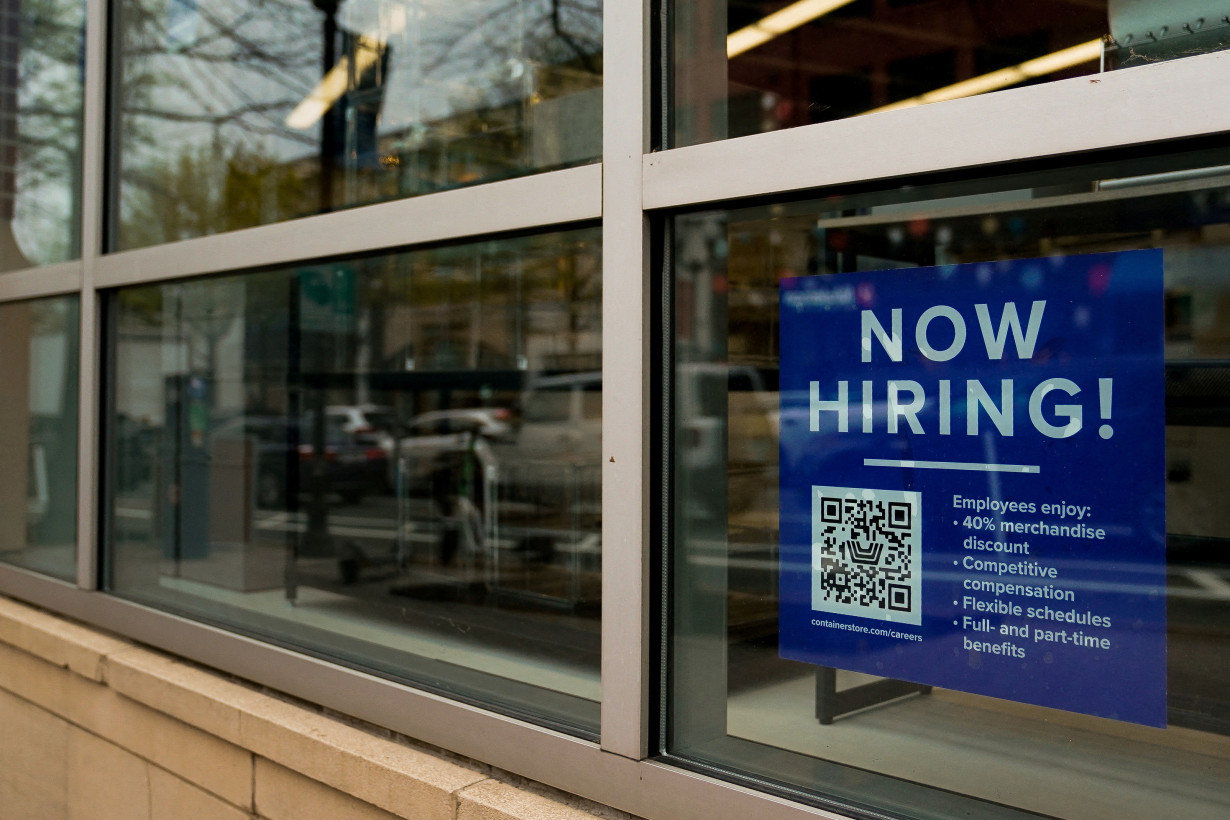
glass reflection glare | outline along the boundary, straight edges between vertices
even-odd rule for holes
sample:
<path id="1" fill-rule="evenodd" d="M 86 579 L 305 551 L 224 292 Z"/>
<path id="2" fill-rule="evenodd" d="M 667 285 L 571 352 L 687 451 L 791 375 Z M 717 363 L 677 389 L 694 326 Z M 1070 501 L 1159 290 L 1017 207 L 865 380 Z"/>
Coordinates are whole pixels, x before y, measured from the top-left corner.
<path id="1" fill-rule="evenodd" d="M 958 816 L 1149 817 L 1178 810 L 1186 816 L 1221 816 L 1228 810 L 1223 784 L 1230 768 L 1219 739 L 1230 732 L 1230 704 L 1219 681 L 1230 668 L 1230 627 L 1225 620 L 1230 518 L 1219 501 L 1228 455 L 1230 337 L 1224 333 L 1230 201 L 1224 150 L 1169 157 L 994 178 L 935 184 L 676 217 L 673 280 L 672 582 L 671 685 L 668 749 L 685 759 L 911 816 Z M 1164 258 L 1165 384 L 1166 705 L 1168 729 L 1139 727 L 1051 709 L 784 659 L 780 656 L 781 460 L 801 454 L 779 450 L 783 429 L 808 429 L 807 400 L 782 402 L 779 282 L 792 277 L 1062 256 L 1160 246 Z M 846 461 L 876 456 L 859 436 L 826 436 L 805 456 L 821 477 Z M 972 744 L 1004 759 L 1007 778 L 961 764 Z M 881 391 L 868 419 L 876 430 L 885 426 Z M 1074 463 L 1065 468 L 1096 476 L 1097 464 Z M 1141 508 L 1141 520 L 1157 520 L 1156 505 Z M 851 382 L 852 426 L 860 388 Z M 1181 809 L 1170 783 L 1184 781 Z M 920 415 L 923 428 L 934 435 L 936 420 Z M 952 548 L 930 544 L 938 561 Z M 1025 268 L 1022 284 L 1041 286 Z M 1040 347 L 1041 358 L 1063 354 Z M 904 310 L 926 307 L 913 299 Z"/>
<path id="2" fill-rule="evenodd" d="M 140 0 L 119 7 L 120 52 L 118 101 L 121 130 L 117 232 L 112 241 L 119 248 L 139 247 L 594 161 L 601 151 L 601 4 L 596 0 L 485 0 L 458 5 L 425 0 L 270 0 L 237 3 L 230 0 Z"/>
<path id="3" fill-rule="evenodd" d="M 0 450 L 9 456 L 0 484 L 0 495 L 8 510 L 25 512 L 6 515 L 0 522 L 0 560 L 70 581 L 76 578 L 77 431 L 78 419 L 78 310 L 75 296 L 0 304 L 0 383 L 4 384 L 4 399 L 0 403 Z"/>
<path id="4" fill-rule="evenodd" d="M 120 291 L 114 302 L 116 335 L 110 588 L 121 594 L 211 620 L 587 735 L 597 729 L 600 567 L 601 289 L 597 230 L 579 230 Z"/>
<path id="5" fill-rule="evenodd" d="M 0 4 L 0 152 L 0 270 L 12 270 L 73 259 L 79 255 L 81 206 L 81 156 L 85 4 L 79 0 L 3 0 Z"/>

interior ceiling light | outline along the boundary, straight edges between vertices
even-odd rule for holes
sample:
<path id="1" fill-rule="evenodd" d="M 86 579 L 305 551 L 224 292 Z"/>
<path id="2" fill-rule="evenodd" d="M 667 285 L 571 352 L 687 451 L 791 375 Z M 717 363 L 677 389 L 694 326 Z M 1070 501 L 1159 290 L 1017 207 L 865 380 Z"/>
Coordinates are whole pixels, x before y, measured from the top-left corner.
<path id="1" fill-rule="evenodd" d="M 1013 85 L 1034 78 L 1100 58 L 1102 51 L 1102 39 L 1100 38 L 1021 63 L 1015 66 L 1001 69 L 875 109 L 864 113 L 873 113 L 911 107 L 980 94 Z"/>
<path id="2" fill-rule="evenodd" d="M 853 1 L 851 0 L 800 0 L 754 23 L 729 35 L 727 39 L 727 58 L 733 58 L 776 37 L 824 15 Z"/>

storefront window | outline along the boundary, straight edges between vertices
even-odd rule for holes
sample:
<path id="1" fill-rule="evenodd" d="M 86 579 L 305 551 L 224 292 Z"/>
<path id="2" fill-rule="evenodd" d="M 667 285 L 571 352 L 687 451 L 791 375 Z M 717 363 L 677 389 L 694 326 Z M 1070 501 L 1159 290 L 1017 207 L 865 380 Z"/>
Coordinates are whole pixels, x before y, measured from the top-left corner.
<path id="1" fill-rule="evenodd" d="M 76 296 L 0 304 L 0 384 L 5 385 L 0 402 L 0 451 L 4 452 L 6 465 L 0 485 L 5 515 L 0 518 L 0 560 L 73 582 L 76 573 L 77 438 L 78 408 L 78 312 Z"/>
<path id="2" fill-rule="evenodd" d="M 115 593 L 588 736 L 598 731 L 600 568 L 601 293 L 599 232 L 583 229 L 121 290 L 110 300 L 114 370 L 108 440 L 112 452 L 108 585 Z"/>
<path id="3" fill-rule="evenodd" d="M 940 101 L 1223 49 L 1230 45 L 1230 26 L 1223 8 L 1206 0 L 1159 3 L 1136 0 L 1047 0 L 1025 4 L 1004 0 L 957 2 L 950 0 L 674 0 L 673 145 L 683 146 Z"/>
<path id="4" fill-rule="evenodd" d="M 81 156 L 85 3 L 74 0 L 4 0 L 0 5 L 0 270 L 14 270 L 73 259 L 80 254 L 81 182 Z"/>
<path id="5" fill-rule="evenodd" d="M 677 215 L 672 269 L 673 431 L 668 460 L 673 534 L 667 751 L 679 762 L 821 804 L 921 817 L 1221 817 L 1228 813 L 1230 703 L 1221 679 L 1230 671 L 1229 524 L 1224 505 L 1230 399 L 1226 266 L 1230 259 L 1230 153 L 1220 149 L 959 181 L 928 181 L 813 200 Z"/>
<path id="6" fill-rule="evenodd" d="M 601 154 L 602 5 L 597 1 L 525 0 L 450 4 L 419 0 L 270 0 L 236 3 L 211 0 L 142 0 L 117 6 L 118 212 L 111 246 L 116 249 L 134 248 L 591 162 Z"/>

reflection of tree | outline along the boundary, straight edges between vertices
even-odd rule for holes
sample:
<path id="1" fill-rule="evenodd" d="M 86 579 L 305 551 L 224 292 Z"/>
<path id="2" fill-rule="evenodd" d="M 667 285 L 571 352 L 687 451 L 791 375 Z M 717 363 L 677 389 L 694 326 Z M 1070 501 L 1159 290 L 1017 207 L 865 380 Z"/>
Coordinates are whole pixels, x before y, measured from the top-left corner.
<path id="1" fill-rule="evenodd" d="M 560 286 L 567 309 L 567 326 L 568 354 L 573 357 L 580 354 L 593 353 L 593 348 L 586 350 L 582 344 L 582 338 L 600 327 L 601 303 L 601 276 L 596 243 L 591 243 L 593 250 L 571 254 L 562 254 L 557 258 Z M 582 241 L 581 248 L 586 246 Z"/>
<path id="2" fill-rule="evenodd" d="M 117 315 L 122 319 L 121 324 L 126 325 L 130 323 L 147 327 L 153 327 L 159 324 L 162 318 L 163 290 L 162 286 L 129 287 L 119 291 L 115 297 L 118 304 Z"/>
<path id="3" fill-rule="evenodd" d="M 122 119 L 120 247 L 129 247 L 269 222 L 311 213 L 323 206 L 320 188 L 328 183 L 320 168 L 338 165 L 337 205 L 352 205 L 528 172 L 538 165 L 594 159 L 598 141 L 578 158 L 544 161 L 527 148 L 531 108 L 547 100 L 597 88 L 601 81 L 601 5 L 599 0 L 488 0 L 454 5 L 414 0 L 399 2 L 343 0 L 337 13 L 338 67 L 350 65 L 347 91 L 330 102 L 337 111 L 298 131 L 288 124 L 288 114 L 321 82 L 321 17 L 311 0 L 201 0 L 175 17 L 175 0 L 136 0 L 118 6 L 122 58 L 118 94 Z M 356 71 L 358 51 L 377 42 L 389 63 Z M 323 137 L 331 121 L 346 135 Z M 198 199 L 184 214 L 176 199 Z M 559 130 L 562 112 L 546 126 Z"/>
<path id="4" fill-rule="evenodd" d="M 73 326 L 66 317 L 75 316 L 76 311 L 73 303 L 69 298 L 38 299 L 29 303 L 31 319 L 31 336 L 44 336 L 58 334 L 72 331 Z"/>
<path id="5" fill-rule="evenodd" d="M 245 315 L 244 283 L 241 277 L 227 277 L 184 284 L 180 290 L 179 321 L 187 351 L 187 367 L 189 372 L 204 373 L 215 386 L 211 396 L 216 403 L 222 395 L 221 385 L 225 381 L 241 381 L 242 373 L 230 372 L 220 366 L 218 353 L 221 340 L 234 326 L 236 322 L 243 322 Z"/>
<path id="6" fill-rule="evenodd" d="M 6 38 L 4 52 L 13 61 L 12 74 L 5 77 L 5 85 L 13 84 L 5 103 L 5 140 L 16 141 L 15 178 L 6 183 L 5 198 L 14 197 L 15 208 L 5 205 L 5 219 L 16 218 L 15 233 L 21 251 L 0 261 L 0 267 L 14 267 L 30 262 L 47 263 L 68 259 L 77 253 L 77 224 L 79 220 L 82 89 L 80 70 L 84 14 L 83 3 L 71 0 L 5 0 L 6 25 L 15 25 L 20 13 L 20 35 Z M 14 161 L 10 154 L 5 164 Z"/>
<path id="7" fill-rule="evenodd" d="M 375 324 L 382 332 L 377 350 L 390 367 L 402 369 L 400 358 L 412 351 L 416 369 L 499 368 L 561 369 L 597 366 L 601 325 L 601 290 L 600 259 L 596 231 L 578 231 L 415 252 L 371 263 L 384 266 L 379 275 L 374 267 L 366 268 L 358 281 L 385 280 L 361 295 L 382 298 L 375 306 L 382 315 Z"/>
<path id="8" fill-rule="evenodd" d="M 142 246 L 241 228 L 270 221 L 269 214 L 274 212 L 282 217 L 311 214 L 314 179 L 306 174 L 301 166 L 286 165 L 241 145 L 231 147 L 227 156 L 219 157 L 213 147 L 187 145 L 179 155 L 165 162 L 154 162 L 126 173 L 126 181 L 139 186 L 147 195 L 129 198 L 123 241 L 124 246 Z"/>
<path id="9" fill-rule="evenodd" d="M 167 241 L 260 223 L 259 204 L 278 204 L 280 181 L 267 182 L 274 156 L 287 151 L 279 142 L 308 148 L 315 138 L 291 130 L 282 122 L 286 111 L 310 89 L 315 70 L 311 6 L 298 0 L 259 0 L 235 10 L 224 3 L 201 2 L 190 12 L 189 25 L 173 29 L 167 4 L 156 0 L 123 4 L 121 11 L 122 67 L 119 94 L 123 119 L 121 169 L 124 214 L 119 240 L 121 247 Z M 242 200 L 227 202 L 228 191 Z M 177 151 L 168 158 L 167 146 Z"/>

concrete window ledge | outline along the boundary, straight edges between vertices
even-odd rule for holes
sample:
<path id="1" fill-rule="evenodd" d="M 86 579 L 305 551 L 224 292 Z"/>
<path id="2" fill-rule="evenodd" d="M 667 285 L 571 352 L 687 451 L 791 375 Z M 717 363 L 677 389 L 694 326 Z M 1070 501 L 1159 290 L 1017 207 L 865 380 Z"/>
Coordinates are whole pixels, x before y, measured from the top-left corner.
<path id="1" fill-rule="evenodd" d="M 0 752 L 0 805 L 6 818 L 117 820 L 215 820 L 330 818 L 446 820 L 623 820 L 630 815 L 503 774 L 482 764 L 390 739 L 137 645 L 0 597 Z"/>

